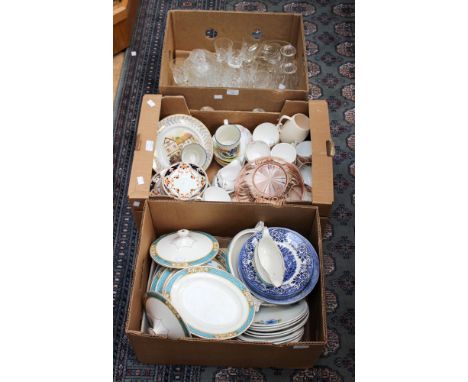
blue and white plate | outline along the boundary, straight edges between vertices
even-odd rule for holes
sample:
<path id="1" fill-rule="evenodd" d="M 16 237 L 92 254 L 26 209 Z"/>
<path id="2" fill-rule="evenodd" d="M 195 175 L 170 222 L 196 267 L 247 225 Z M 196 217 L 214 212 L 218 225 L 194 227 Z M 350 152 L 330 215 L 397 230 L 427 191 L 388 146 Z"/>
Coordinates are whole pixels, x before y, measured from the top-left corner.
<path id="1" fill-rule="evenodd" d="M 291 304 L 303 298 L 310 293 L 317 283 L 319 275 L 319 261 L 317 253 L 310 242 L 300 234 L 290 229 L 277 227 L 270 227 L 269 230 L 271 236 L 283 254 L 286 269 L 283 284 L 279 287 L 264 283 L 257 274 L 254 264 L 254 256 L 255 248 L 263 234 L 257 233 L 249 238 L 242 248 L 239 259 L 238 267 L 240 278 L 248 287 L 251 291 L 253 295 L 267 302 L 277 304 Z"/>

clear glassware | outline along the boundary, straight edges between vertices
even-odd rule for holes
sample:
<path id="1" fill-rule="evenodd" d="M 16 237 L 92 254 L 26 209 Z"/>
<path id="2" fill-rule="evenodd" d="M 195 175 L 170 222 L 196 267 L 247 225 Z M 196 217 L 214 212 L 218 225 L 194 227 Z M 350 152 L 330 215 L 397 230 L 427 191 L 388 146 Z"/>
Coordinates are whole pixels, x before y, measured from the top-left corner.
<path id="1" fill-rule="evenodd" d="M 297 66 L 295 62 L 288 62 L 280 65 L 279 71 L 279 75 L 278 88 L 282 90 L 285 89 L 296 89 L 298 85 Z"/>
<path id="2" fill-rule="evenodd" d="M 227 58 L 227 63 L 231 68 L 235 68 L 237 69 L 241 67 L 243 63 L 246 58 L 246 55 L 248 47 L 246 42 L 244 41 L 237 41 L 233 42 L 233 47 L 230 53 Z"/>
<path id="3" fill-rule="evenodd" d="M 189 86 L 208 86 L 212 85 L 213 77 L 213 73 L 215 69 L 215 59 L 213 53 L 206 50 L 200 49 L 196 49 L 192 51 L 184 62 L 184 70 L 186 74 Z"/>
<path id="4" fill-rule="evenodd" d="M 233 48 L 233 42 L 230 38 L 218 37 L 214 42 L 214 47 L 216 54 L 216 59 L 218 63 L 222 63 L 227 61 L 228 56 L 231 52 Z"/>
<path id="5" fill-rule="evenodd" d="M 282 46 L 280 50 L 281 58 L 282 63 L 292 62 L 295 60 L 296 54 L 296 49 L 292 44 L 289 44 Z"/>
<path id="6" fill-rule="evenodd" d="M 276 65 L 280 63 L 281 59 L 281 55 L 280 50 L 282 46 L 280 43 L 276 42 L 267 41 L 263 41 L 260 46 L 258 55 L 258 59 L 263 62 L 270 65 Z"/>
<path id="7" fill-rule="evenodd" d="M 254 86 L 252 87 L 259 88 L 270 88 L 274 87 L 273 76 L 272 72 L 269 71 L 264 69 L 258 69 L 255 74 L 254 81 Z"/>
<path id="8" fill-rule="evenodd" d="M 172 72 L 174 81 L 176 85 L 186 86 L 188 81 L 186 73 L 184 69 L 183 62 L 182 64 L 180 63 L 170 62 L 170 68 Z"/>

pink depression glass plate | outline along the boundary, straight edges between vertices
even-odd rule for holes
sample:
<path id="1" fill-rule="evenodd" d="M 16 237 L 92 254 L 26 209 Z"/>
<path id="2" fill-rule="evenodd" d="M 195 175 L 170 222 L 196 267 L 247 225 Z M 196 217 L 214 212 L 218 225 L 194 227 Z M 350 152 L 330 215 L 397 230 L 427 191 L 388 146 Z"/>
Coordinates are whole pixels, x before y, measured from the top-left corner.
<path id="1" fill-rule="evenodd" d="M 246 164 L 239 175 L 236 183 L 234 200 L 241 202 L 261 202 L 275 204 L 281 204 L 287 201 L 301 201 L 304 191 L 304 184 L 300 173 L 296 166 L 286 162 L 278 158 L 265 157 L 257 160 L 251 163 Z"/>

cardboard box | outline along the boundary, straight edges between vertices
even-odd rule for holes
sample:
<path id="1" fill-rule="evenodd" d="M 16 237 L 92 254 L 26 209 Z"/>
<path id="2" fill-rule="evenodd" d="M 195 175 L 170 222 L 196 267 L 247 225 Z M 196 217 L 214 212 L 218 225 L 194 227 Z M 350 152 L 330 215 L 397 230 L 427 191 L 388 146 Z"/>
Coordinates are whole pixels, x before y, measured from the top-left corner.
<path id="1" fill-rule="evenodd" d="M 327 332 L 323 260 L 319 213 L 317 207 L 290 205 L 279 208 L 269 205 L 249 203 L 236 204 L 211 202 L 198 203 L 169 200 L 146 200 L 144 208 L 138 250 L 136 255 L 126 329 L 126 333 L 137 357 L 140 362 L 158 364 L 181 364 L 250 367 L 301 368 L 312 367 L 315 361 L 321 354 L 327 341 Z M 208 232 L 227 243 L 237 232 L 254 226 L 259 220 L 263 220 L 267 226 L 278 226 L 293 229 L 309 239 L 317 251 L 320 262 L 320 276 L 317 285 L 307 297 L 310 313 L 309 319 L 305 326 L 305 332 L 301 342 L 283 345 L 275 345 L 263 343 L 249 343 L 236 340 L 208 340 L 195 337 L 175 340 L 152 336 L 142 333 L 141 328 L 143 313 L 143 300 L 146 290 L 152 260 L 149 254 L 150 245 L 158 236 L 184 228 Z"/>
<path id="2" fill-rule="evenodd" d="M 183 10 L 171 10 L 168 14 L 163 47 L 159 83 L 159 90 L 162 95 L 183 95 L 194 110 L 209 105 L 219 111 L 221 104 L 228 110 L 251 110 L 255 107 L 261 108 L 267 111 L 275 111 L 281 108 L 285 100 L 306 100 L 309 90 L 307 74 L 307 67 L 306 48 L 302 15 L 298 14 L 254 12 L 238 12 Z M 298 89 L 293 90 L 259 89 L 241 88 L 237 89 L 219 88 L 191 87 L 178 86 L 174 83 L 172 73 L 169 65 L 171 61 L 184 60 L 193 49 L 204 49 L 214 51 L 213 43 L 216 37 L 225 37 L 239 41 L 254 34 L 258 36 L 261 32 L 261 38 L 268 40 L 280 40 L 289 42 L 296 46 L 299 83 Z"/>
<path id="3" fill-rule="evenodd" d="M 145 200 L 149 198 L 151 180 L 152 176 L 153 154 L 156 144 L 158 121 L 167 116 L 174 114 L 188 114 L 202 121 L 213 135 L 219 126 L 223 124 L 223 120 L 227 119 L 232 123 L 238 123 L 253 131 L 256 126 L 263 122 L 269 122 L 276 123 L 282 115 L 292 115 L 296 113 L 304 113 L 310 116 L 310 132 L 312 139 L 313 150 L 312 159 L 312 205 L 319 206 L 320 216 L 328 216 L 334 199 L 333 182 L 333 172 L 332 143 L 329 125 L 328 109 L 326 101 L 285 101 L 278 112 L 269 112 L 261 113 L 241 111 L 208 111 L 190 110 L 183 96 L 144 95 L 138 125 L 137 136 L 128 191 L 129 202 L 134 212 L 135 220 L 138 211 L 142 211 Z M 207 172 L 211 182 L 220 167 L 214 158 Z M 310 206 L 310 202 L 297 202 L 293 204 L 306 204 Z"/>

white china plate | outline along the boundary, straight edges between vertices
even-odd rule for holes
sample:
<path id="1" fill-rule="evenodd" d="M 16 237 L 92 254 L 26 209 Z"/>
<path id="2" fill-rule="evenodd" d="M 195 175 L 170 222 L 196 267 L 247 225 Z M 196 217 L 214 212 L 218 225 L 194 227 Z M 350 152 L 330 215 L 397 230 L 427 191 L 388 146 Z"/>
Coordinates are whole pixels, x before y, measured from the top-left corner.
<path id="1" fill-rule="evenodd" d="M 300 328 L 304 327 L 310 315 L 306 315 L 299 321 L 290 326 L 285 327 L 280 329 L 274 328 L 277 330 L 275 331 L 268 331 L 270 332 L 263 331 L 263 332 L 252 330 L 250 328 L 244 333 L 253 336 L 262 338 L 277 337 L 281 335 L 285 335 L 290 334 L 294 332 Z"/>
<path id="2" fill-rule="evenodd" d="M 281 325 L 293 322 L 299 318 L 305 315 L 309 310 L 308 305 L 305 299 L 304 299 L 294 304 L 289 305 L 273 306 L 262 306 L 259 311 L 255 315 L 254 320 L 251 326 L 260 327 L 268 327 Z"/>
<path id="3" fill-rule="evenodd" d="M 179 314 L 170 302 L 160 294 L 155 292 L 148 292 L 146 298 L 145 305 L 145 309 L 148 322 L 148 332 L 153 335 L 161 336 L 173 339 L 184 337 L 191 337 L 190 333 L 186 325 L 183 321 Z"/>
<path id="4" fill-rule="evenodd" d="M 187 324 L 191 333 L 203 338 L 214 339 L 226 339 L 236 337 L 243 333 L 251 325 L 254 315 L 254 303 L 250 293 L 244 284 L 227 272 L 211 267 L 206 266 L 202 267 L 193 267 L 181 270 L 173 276 L 166 289 L 172 303 Z"/>
<path id="5" fill-rule="evenodd" d="M 208 129 L 202 122 L 195 118 L 188 115 L 180 114 L 175 114 L 167 117 L 160 121 L 157 133 L 156 146 L 154 153 L 153 168 L 157 173 L 173 164 L 181 161 L 181 149 L 186 145 L 192 143 L 197 143 L 201 145 L 206 152 L 206 161 L 202 167 L 205 171 L 209 166 L 213 157 L 213 143 L 211 135 Z"/>
<path id="6" fill-rule="evenodd" d="M 210 261 L 216 256 L 219 250 L 219 242 L 211 235 L 205 232 L 182 230 L 177 231 L 177 232 L 161 236 L 152 243 L 150 247 L 150 255 L 156 263 L 168 268 L 186 268 L 192 266 L 201 265 Z"/>
<path id="7" fill-rule="evenodd" d="M 273 338 L 262 338 L 254 337 L 244 334 L 238 337 L 241 340 L 247 342 L 256 342 L 260 343 L 261 342 L 266 343 L 277 344 L 282 344 L 299 341 L 302 337 L 304 333 L 304 328 L 301 328 L 296 331 L 290 334 Z"/>

